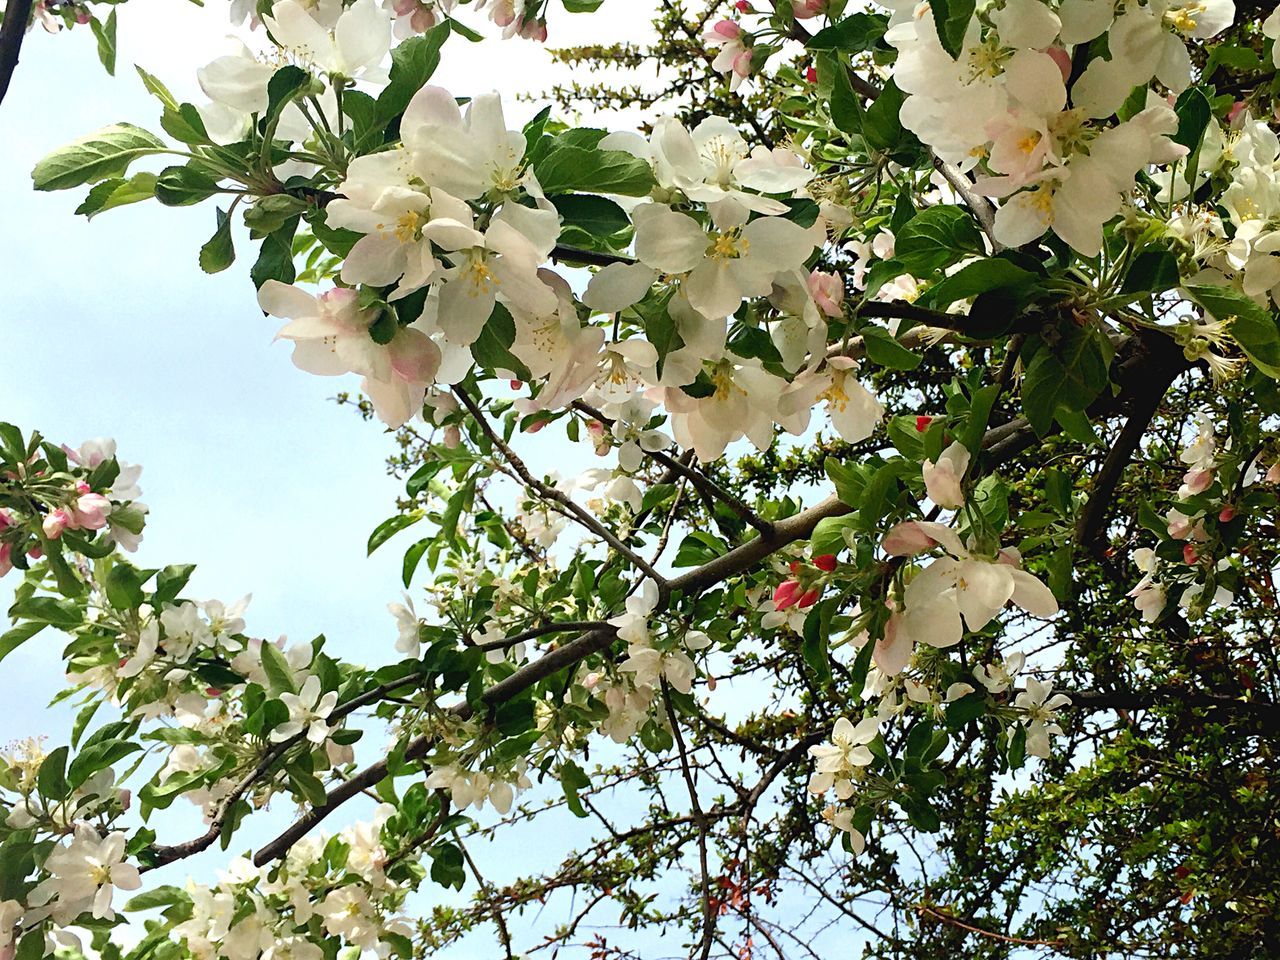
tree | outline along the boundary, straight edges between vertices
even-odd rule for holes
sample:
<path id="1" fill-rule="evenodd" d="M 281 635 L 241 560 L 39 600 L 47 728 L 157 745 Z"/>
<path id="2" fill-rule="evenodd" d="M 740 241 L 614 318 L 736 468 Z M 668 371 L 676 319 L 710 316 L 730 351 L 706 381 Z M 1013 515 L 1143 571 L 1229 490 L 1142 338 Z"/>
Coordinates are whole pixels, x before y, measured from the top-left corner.
<path id="1" fill-rule="evenodd" d="M 165 136 L 123 121 L 53 152 L 32 171 L 37 190 L 88 188 L 80 214 L 137 202 L 222 204 L 199 267 L 225 270 L 247 226 L 259 299 L 305 372 L 362 376 L 357 406 L 392 429 L 406 496 L 368 541 L 371 552 L 413 527 L 402 580 L 415 596 L 391 607 L 399 638 L 374 667 L 335 659 L 322 638 L 292 647 L 255 639 L 240 607 L 186 599 L 189 564 L 144 569 L 130 560 L 146 525 L 137 472 L 100 441 L 73 448 L 0 424 L 0 574 L 22 574 L 0 657 L 49 628 L 71 635 L 63 660 L 81 708 L 70 745 L 16 747 L 0 772 L 0 951 L 27 960 L 68 944 L 123 960 L 435 954 L 455 944 L 502 955 L 657 956 L 1272 956 L 1280 939 L 1275 746 L 1280 725 L 1275 574 L 1280 350 L 1274 220 L 1280 211 L 1272 45 L 1280 17 L 1232 4 L 942 3 L 877 12 L 826 0 L 658 7 L 651 47 L 560 51 L 574 63 L 658 64 L 659 92 L 587 84 L 552 92 L 560 106 L 645 104 L 654 115 L 643 135 L 572 126 L 545 110 L 521 131 L 509 130 L 498 95 L 430 85 L 441 56 L 463 54 L 482 10 L 514 42 L 545 40 L 559 15 L 609 15 L 600 2 L 395 3 L 233 4 L 270 60 L 228 56 L 200 69 L 207 104 L 180 103 L 150 74 Z M 146 875 L 215 847 L 243 854 L 222 877 L 155 887 Z M 531 830 L 562 842 L 563 861 L 486 863 L 478 847 L 518 850 Z M 572 480 L 549 474 L 527 454 L 588 446 L 601 465 Z M 156 836 L 148 813 L 194 803 L 205 819 L 189 839 Z M 276 838 L 246 851 L 245 828 L 271 800 L 297 810 Z M 0 38 L 11 71 L 30 7 L 11 1 Z M 362 795 L 379 801 L 371 819 L 350 812 Z"/>

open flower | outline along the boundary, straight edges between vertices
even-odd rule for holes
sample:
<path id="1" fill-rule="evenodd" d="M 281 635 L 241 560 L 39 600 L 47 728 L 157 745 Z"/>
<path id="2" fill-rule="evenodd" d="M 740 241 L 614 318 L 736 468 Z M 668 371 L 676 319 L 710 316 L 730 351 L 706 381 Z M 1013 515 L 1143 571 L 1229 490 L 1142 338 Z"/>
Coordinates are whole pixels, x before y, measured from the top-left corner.
<path id="1" fill-rule="evenodd" d="M 282 742 L 305 732 L 307 740 L 317 745 L 325 742 L 331 729 L 326 721 L 337 702 L 337 691 L 330 691 L 321 695 L 320 679 L 314 675 L 306 678 L 299 694 L 285 693 L 279 697 L 288 709 L 289 718 L 272 730 L 270 736 L 271 742 Z"/>
<path id="2" fill-rule="evenodd" d="M 343 11 L 331 29 L 316 21 L 299 0 L 282 0 L 273 6 L 271 15 L 262 19 L 276 42 L 299 62 L 322 73 L 354 80 L 380 80 L 386 77 L 380 66 L 390 50 L 392 34 L 390 17 L 372 0 L 357 0 Z"/>
<path id="3" fill-rule="evenodd" d="M 1061 736 L 1063 732 L 1056 720 L 1056 712 L 1071 703 L 1070 698 L 1062 694 L 1052 694 L 1052 682 L 1038 680 L 1032 677 L 1027 679 L 1025 690 L 1018 693 L 1013 704 L 1025 712 L 1024 722 L 1027 731 L 1026 738 L 1027 754 L 1043 758 L 1049 757 L 1050 734 Z"/>

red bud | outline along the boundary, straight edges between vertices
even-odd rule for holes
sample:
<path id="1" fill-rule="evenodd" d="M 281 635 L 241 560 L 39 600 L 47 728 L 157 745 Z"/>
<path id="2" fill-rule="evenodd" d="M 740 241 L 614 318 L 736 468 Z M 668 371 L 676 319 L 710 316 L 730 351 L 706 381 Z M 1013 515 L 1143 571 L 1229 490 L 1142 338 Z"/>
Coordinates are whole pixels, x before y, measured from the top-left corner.
<path id="1" fill-rule="evenodd" d="M 813 558 L 814 565 L 825 572 L 831 572 L 836 569 L 838 562 L 834 554 L 824 554 Z"/>

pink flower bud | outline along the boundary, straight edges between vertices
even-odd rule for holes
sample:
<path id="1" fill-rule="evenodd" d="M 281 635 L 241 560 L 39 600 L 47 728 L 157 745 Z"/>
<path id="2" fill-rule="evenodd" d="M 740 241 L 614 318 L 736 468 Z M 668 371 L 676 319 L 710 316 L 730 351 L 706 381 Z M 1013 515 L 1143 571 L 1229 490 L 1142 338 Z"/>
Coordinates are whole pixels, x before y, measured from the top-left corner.
<path id="1" fill-rule="evenodd" d="M 76 484 L 76 490 L 79 495 L 87 494 L 91 492 L 90 486 L 85 481 L 78 481 Z"/>
<path id="2" fill-rule="evenodd" d="M 1237 514 L 1237 512 L 1234 506 L 1230 504 L 1223 506 L 1218 517 L 1219 521 L 1225 523 L 1229 522 L 1235 518 Z"/>
<path id="3" fill-rule="evenodd" d="M 460 428 L 455 425 L 451 425 L 445 428 L 444 440 L 444 444 L 447 449 L 455 449 L 460 445 L 461 439 Z"/>
<path id="4" fill-rule="evenodd" d="M 740 13 L 746 14 L 750 14 L 755 12 L 748 0 L 736 0 L 735 7 Z"/>
<path id="5" fill-rule="evenodd" d="M 1205 491 L 1211 486 L 1214 480 L 1214 471 L 1207 469 L 1194 469 L 1186 472 L 1183 479 L 1186 492 L 1191 496 Z"/>
<path id="6" fill-rule="evenodd" d="M 1194 543 L 1186 543 L 1183 548 L 1183 561 L 1188 565 L 1196 565 L 1199 560 L 1197 548 Z"/>
<path id="7" fill-rule="evenodd" d="M 837 568 L 838 562 L 834 554 L 824 554 L 813 558 L 814 565 L 825 572 L 832 572 Z"/>
<path id="8" fill-rule="evenodd" d="M 786 579 L 776 587 L 773 596 L 774 610 L 781 611 L 787 609 L 797 604 L 801 597 L 802 591 L 800 583 L 793 579 Z"/>
<path id="9" fill-rule="evenodd" d="M 72 513 L 73 525 L 78 528 L 92 530 L 102 529 L 107 523 L 107 517 L 112 507 L 111 501 L 101 494 L 88 493 L 80 497 L 72 507 Z"/>
<path id="10" fill-rule="evenodd" d="M 128 789 L 121 789 L 119 792 L 119 801 L 123 811 L 128 811 L 131 805 L 132 791 Z"/>
<path id="11" fill-rule="evenodd" d="M 49 513 L 42 522 L 42 529 L 45 536 L 52 541 L 58 539 L 68 527 L 73 527 L 72 517 L 65 509 L 59 508 Z"/>
<path id="12" fill-rule="evenodd" d="M 1063 78 L 1064 84 L 1069 82 L 1071 74 L 1071 56 L 1063 47 L 1050 47 L 1044 51 L 1055 63 L 1058 66 Z"/>
<path id="13" fill-rule="evenodd" d="M 12 545 L 7 543 L 0 543 L 0 578 L 6 575 L 13 569 L 12 556 Z"/>
<path id="14" fill-rule="evenodd" d="M 14 525 L 12 513 L 9 510 L 0 508 L 0 530 L 1 530 Z"/>
<path id="15" fill-rule="evenodd" d="M 890 556 L 909 556 L 934 548 L 938 542 L 926 532 L 917 521 L 906 521 L 895 526 L 886 535 L 881 546 Z"/>
<path id="16" fill-rule="evenodd" d="M 1234 124 L 1239 116 L 1246 110 L 1246 104 L 1244 101 L 1236 101 L 1228 112 L 1227 119 L 1229 124 Z"/>
<path id="17" fill-rule="evenodd" d="M 419 4 L 419 0 L 396 0 L 393 4 L 393 10 L 397 16 L 409 16 L 417 10 Z"/>
<path id="18" fill-rule="evenodd" d="M 809 19 L 820 15 L 825 12 L 826 4 L 827 0 L 794 0 L 793 7 L 793 12 L 796 19 Z"/>
<path id="19" fill-rule="evenodd" d="M 726 41 L 732 41 L 738 39 L 742 33 L 741 28 L 737 22 L 729 19 L 722 19 L 713 26 L 710 32 Z"/>
<path id="20" fill-rule="evenodd" d="M 813 587 L 801 595 L 797 603 L 798 609 L 804 609 L 813 605 L 821 595 L 821 587 Z"/>
<path id="21" fill-rule="evenodd" d="M 748 49 L 737 55 L 734 59 L 732 65 L 732 71 L 740 77 L 744 78 L 750 76 L 752 65 L 752 52 Z"/>
<path id="22" fill-rule="evenodd" d="M 43 550 L 41 545 L 37 543 L 28 549 L 27 556 L 33 559 L 39 559 L 43 557 Z"/>
<path id="23" fill-rule="evenodd" d="M 845 293 L 843 280 L 838 275 L 814 270 L 810 275 L 807 282 L 809 291 L 819 309 L 828 317 L 841 317 L 843 312 L 841 308 Z"/>

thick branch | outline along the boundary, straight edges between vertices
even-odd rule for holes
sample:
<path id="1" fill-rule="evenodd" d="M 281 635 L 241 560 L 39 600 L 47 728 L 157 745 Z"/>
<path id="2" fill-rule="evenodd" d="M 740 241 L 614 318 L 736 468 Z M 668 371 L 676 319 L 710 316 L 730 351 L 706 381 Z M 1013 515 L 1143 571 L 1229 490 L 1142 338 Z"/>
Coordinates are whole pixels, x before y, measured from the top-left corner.
<path id="1" fill-rule="evenodd" d="M 20 51 L 26 32 L 34 0 L 9 0 L 0 30 L 0 102 L 3 101 L 18 63 Z"/>

